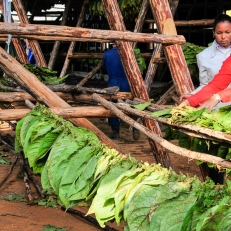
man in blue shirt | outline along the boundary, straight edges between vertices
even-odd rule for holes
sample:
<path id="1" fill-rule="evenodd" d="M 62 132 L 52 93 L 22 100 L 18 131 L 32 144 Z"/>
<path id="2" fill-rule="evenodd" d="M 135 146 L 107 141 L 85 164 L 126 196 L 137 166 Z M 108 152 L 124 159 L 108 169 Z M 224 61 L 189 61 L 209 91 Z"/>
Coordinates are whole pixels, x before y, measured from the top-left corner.
<path id="1" fill-rule="evenodd" d="M 130 86 L 125 73 L 124 70 L 118 51 L 116 46 L 115 43 L 112 43 L 112 49 L 110 49 L 104 52 L 103 61 L 103 66 L 104 68 L 107 72 L 109 76 L 108 83 L 108 87 L 118 86 L 120 92 L 130 92 Z M 120 121 L 118 118 L 108 118 L 108 123 L 111 128 L 113 133 L 109 136 L 112 139 L 119 139 L 119 135 Z"/>

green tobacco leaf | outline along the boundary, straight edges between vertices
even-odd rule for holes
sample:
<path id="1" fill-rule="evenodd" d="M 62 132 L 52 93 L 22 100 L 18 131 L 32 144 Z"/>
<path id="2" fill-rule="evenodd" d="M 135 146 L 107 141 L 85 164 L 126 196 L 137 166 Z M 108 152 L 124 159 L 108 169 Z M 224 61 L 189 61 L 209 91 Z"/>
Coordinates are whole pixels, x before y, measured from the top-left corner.
<path id="1" fill-rule="evenodd" d="M 132 198 L 127 212 L 128 216 L 127 221 L 127 225 L 129 228 L 129 230 L 136 231 L 145 231 L 149 230 L 150 223 L 149 220 L 149 213 L 151 206 L 152 203 L 155 198 L 156 190 L 158 190 L 158 187 L 151 186 L 147 185 L 141 185 Z"/>
<path id="2" fill-rule="evenodd" d="M 152 116 L 161 117 L 167 117 L 171 116 L 171 110 L 173 109 L 169 108 L 166 108 L 166 109 L 158 111 L 151 113 Z"/>
<path id="3" fill-rule="evenodd" d="M 93 200 L 92 204 L 88 212 L 88 214 L 95 213 L 97 220 L 102 228 L 105 226 L 104 223 L 112 219 L 113 219 L 114 215 L 115 203 L 114 205 L 113 193 L 115 190 L 115 185 L 118 178 L 126 171 L 130 169 L 133 165 L 133 159 L 121 159 L 122 155 L 118 160 L 117 164 L 116 161 L 113 166 L 111 166 L 109 171 L 104 177 L 97 191 L 97 193 Z M 107 202 L 105 205 L 106 199 L 107 198 Z M 110 201 L 109 198 L 110 198 L 112 199 Z"/>
<path id="4" fill-rule="evenodd" d="M 191 193 L 192 194 L 184 193 L 175 198 L 174 199 L 174 200 L 170 199 L 160 204 L 153 214 L 150 224 L 149 231 L 156 231 L 165 230 L 172 231 L 181 230 L 183 223 L 184 220 L 188 211 L 193 205 L 195 202 L 197 198 L 195 194 Z"/>
<path id="5" fill-rule="evenodd" d="M 73 192 L 69 192 L 70 187 L 77 177 L 79 177 L 85 167 L 85 165 L 90 159 L 93 154 L 94 147 L 90 146 L 86 146 L 74 154 L 73 156 L 70 160 L 63 174 L 59 187 L 59 196 L 61 201 L 67 206 L 68 206 L 69 202 L 68 198 L 67 193 L 71 193 Z M 72 173 L 75 172 L 75 174 Z"/>
<path id="6" fill-rule="evenodd" d="M 45 190 L 49 190 L 51 187 L 52 189 L 48 175 L 47 166 L 47 161 L 42 171 L 41 176 L 41 180 L 42 188 Z"/>
<path id="7" fill-rule="evenodd" d="M 146 103 L 135 105 L 131 105 L 131 107 L 133 107 L 137 109 L 142 111 L 146 108 L 151 105 L 151 102 L 146 102 Z"/>

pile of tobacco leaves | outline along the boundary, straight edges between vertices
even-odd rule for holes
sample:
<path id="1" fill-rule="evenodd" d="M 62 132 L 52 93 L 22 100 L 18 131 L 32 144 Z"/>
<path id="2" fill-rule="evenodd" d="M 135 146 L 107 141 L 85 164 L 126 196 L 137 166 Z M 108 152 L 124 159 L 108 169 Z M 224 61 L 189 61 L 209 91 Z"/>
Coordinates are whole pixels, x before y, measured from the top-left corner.
<path id="1" fill-rule="evenodd" d="M 35 173 L 41 173 L 41 181 L 44 190 L 52 190 L 59 198 L 62 204 L 69 208 L 76 205 L 81 206 L 90 206 L 88 214 L 94 213 L 99 224 L 103 227 L 105 222 L 115 220 L 119 226 L 121 221 L 125 221 L 124 231 L 157 231 L 161 230 L 165 231 L 208 230 L 231 230 L 231 209 L 230 205 L 231 199 L 231 182 L 227 181 L 226 185 L 215 185 L 210 179 L 203 183 L 196 177 L 191 177 L 181 174 L 177 174 L 170 169 L 163 168 L 159 165 L 140 162 L 128 155 L 123 155 L 101 143 L 94 133 L 84 128 L 74 126 L 69 122 L 54 114 L 44 106 L 38 106 L 17 123 L 15 148 L 17 152 L 23 151 L 31 167 Z"/>

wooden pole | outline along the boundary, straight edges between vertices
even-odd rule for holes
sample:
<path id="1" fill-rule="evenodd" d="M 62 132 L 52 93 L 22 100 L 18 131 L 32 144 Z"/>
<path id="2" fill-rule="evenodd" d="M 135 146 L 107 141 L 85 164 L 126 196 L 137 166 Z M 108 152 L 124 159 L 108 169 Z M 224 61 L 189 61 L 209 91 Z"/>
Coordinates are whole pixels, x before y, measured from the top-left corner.
<path id="1" fill-rule="evenodd" d="M 21 42 L 19 38 L 13 38 L 11 39 L 15 49 L 16 49 L 17 54 L 18 58 L 19 61 L 23 63 L 29 63 L 25 50 L 23 47 Z M 4 11 L 3 2 L 4 1 L 0 0 L 0 10 L 1 10 L 3 15 L 4 15 Z M 13 18 L 11 18 L 12 23 L 13 22 Z M 7 41 L 7 37 L 6 40 L 4 41 Z"/>
<path id="2" fill-rule="evenodd" d="M 105 41 L 123 41 L 149 43 L 177 44 L 183 44 L 186 42 L 184 36 L 180 35 L 174 35 L 154 34 L 136 33 L 128 31 L 103 30 L 75 27 L 74 27 L 47 25 L 27 24 L 5 23 L 0 22 L 0 34 L 7 34 L 20 35 L 24 37 L 27 35 L 34 36 L 35 39 L 38 36 L 44 36 L 44 37 L 48 36 L 50 41 L 51 37 L 52 40 L 61 39 L 68 38 L 73 41 L 77 40 L 79 41 L 83 41 L 87 42 L 95 39 L 102 42 Z"/>
<path id="3" fill-rule="evenodd" d="M 214 22 L 214 19 L 203 19 L 199 20 L 183 20 L 175 21 L 175 26 L 178 27 L 185 27 L 190 26 L 188 27 L 195 26 L 212 26 Z M 153 19 L 147 19 L 143 22 L 148 23 L 155 23 L 155 20 Z"/>
<path id="4" fill-rule="evenodd" d="M 48 106 L 52 108 L 53 107 L 69 107 L 71 106 L 60 98 L 52 91 L 37 79 L 37 77 L 26 69 L 11 56 L 7 53 L 4 49 L 0 48 L 0 67 L 4 72 L 10 76 L 25 90 L 30 94 L 37 100 L 44 103 Z M 116 144 L 113 142 L 101 131 L 86 119 L 82 118 L 78 119 L 77 118 L 73 119 L 69 119 L 72 123 L 78 126 L 82 126 L 87 128 L 96 134 L 102 142 L 106 144 L 119 150 Z"/>
<path id="5" fill-rule="evenodd" d="M 178 95 L 182 95 L 186 93 L 191 92 L 194 88 L 190 75 L 185 59 L 181 46 L 174 46 L 164 47 L 166 57 L 167 57 L 169 67 Z M 164 34 L 173 35 L 177 35 L 176 29 L 172 15 L 169 5 L 168 0 L 149 0 L 154 17 L 156 21 L 157 28 L 159 33 Z"/>
<path id="6" fill-rule="evenodd" d="M 20 102 L 25 101 L 26 99 L 34 102 L 36 99 L 29 94 L 25 92 L 0 92 L 0 102 L 9 102 L 7 103 Z M 59 92 L 55 92 L 56 95 L 66 101 L 78 102 L 85 101 L 92 101 L 92 94 L 90 93 L 86 94 L 68 93 Z M 117 94 L 113 95 L 102 94 L 102 98 L 103 97 L 108 100 L 117 100 L 119 99 L 124 100 L 128 99 L 132 100 L 133 99 L 133 95 L 129 92 L 118 92 Z"/>
<path id="7" fill-rule="evenodd" d="M 134 30 L 135 33 L 140 32 L 142 32 L 142 30 L 144 22 L 147 12 L 149 8 L 149 0 L 143 0 L 141 7 L 136 24 Z M 133 49 L 136 47 L 137 43 L 138 42 L 134 42 L 132 45 Z"/>
<path id="8" fill-rule="evenodd" d="M 132 92 L 135 97 L 143 99 L 149 102 L 149 97 L 145 86 L 143 80 L 143 78 L 140 72 L 133 50 L 131 44 L 128 42 L 122 42 L 117 40 L 116 43 L 125 71 L 131 87 Z M 102 4 L 103 4 L 107 19 L 111 30 L 126 31 L 126 28 L 123 21 L 123 18 L 116 0 L 102 0 Z M 157 163 L 161 163 L 162 167 L 170 167 L 170 160 L 167 152 L 160 145 L 156 144 L 153 140 L 149 139 L 150 145 Z M 160 129 L 158 123 L 148 120 L 143 120 L 144 124 L 151 130 L 155 132 L 159 137 L 163 136 Z"/>
<path id="9" fill-rule="evenodd" d="M 42 51 L 38 42 L 34 40 L 28 40 L 29 44 L 32 49 L 33 52 L 37 63 L 38 63 L 38 66 L 41 66 L 46 67 L 47 65 L 44 57 Z M 21 23 L 28 24 L 29 24 L 29 19 L 28 21 L 27 15 L 24 8 L 22 3 L 21 0 L 13 0 L 14 7 L 17 12 L 19 18 Z"/>
<path id="10" fill-rule="evenodd" d="M 151 88 L 151 86 L 153 82 L 158 65 L 158 63 L 153 61 L 161 58 L 161 52 L 163 48 L 162 44 L 157 44 L 153 52 L 151 60 L 149 64 L 145 78 L 145 84 L 147 88 L 147 91 L 150 92 Z M 175 1 L 171 1 L 170 10 L 171 8 L 172 15 L 175 15 L 176 10 L 179 2 L 179 0 L 173 0 Z"/>
<path id="11" fill-rule="evenodd" d="M 61 41 L 55 41 L 50 57 L 49 61 L 48 66 L 49 69 L 53 70 L 57 57 L 61 43 Z M 68 0 L 65 5 L 65 9 L 62 16 L 62 20 L 60 24 L 61 25 L 65 25 L 66 23 L 68 14 L 72 0 Z"/>
<path id="12" fill-rule="evenodd" d="M 70 63 L 70 59 L 67 57 L 72 54 L 75 48 L 75 43 L 76 42 L 72 41 L 69 47 L 67 54 L 62 70 L 60 74 L 60 77 L 63 77 L 65 75 Z M 89 3 L 89 0 L 84 0 L 83 3 L 82 7 L 78 20 L 76 27 L 80 27 L 83 21 L 85 12 L 86 12 L 86 9 Z"/>

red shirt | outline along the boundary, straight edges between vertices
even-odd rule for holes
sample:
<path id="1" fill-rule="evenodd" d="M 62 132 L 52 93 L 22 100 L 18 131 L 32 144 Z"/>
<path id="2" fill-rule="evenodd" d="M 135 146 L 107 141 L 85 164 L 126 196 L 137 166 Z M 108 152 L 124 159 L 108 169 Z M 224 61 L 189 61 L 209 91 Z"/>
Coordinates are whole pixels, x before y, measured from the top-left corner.
<path id="1" fill-rule="evenodd" d="M 231 88 L 226 89 L 227 87 L 231 82 L 231 54 L 223 63 L 221 68 L 217 75 L 215 75 L 213 79 L 204 87 L 198 92 L 186 99 L 189 101 L 189 102 L 191 106 L 195 107 L 199 105 L 208 99 L 212 96 L 217 93 L 220 95 L 221 99 L 222 102 L 226 102 L 231 101 Z"/>

